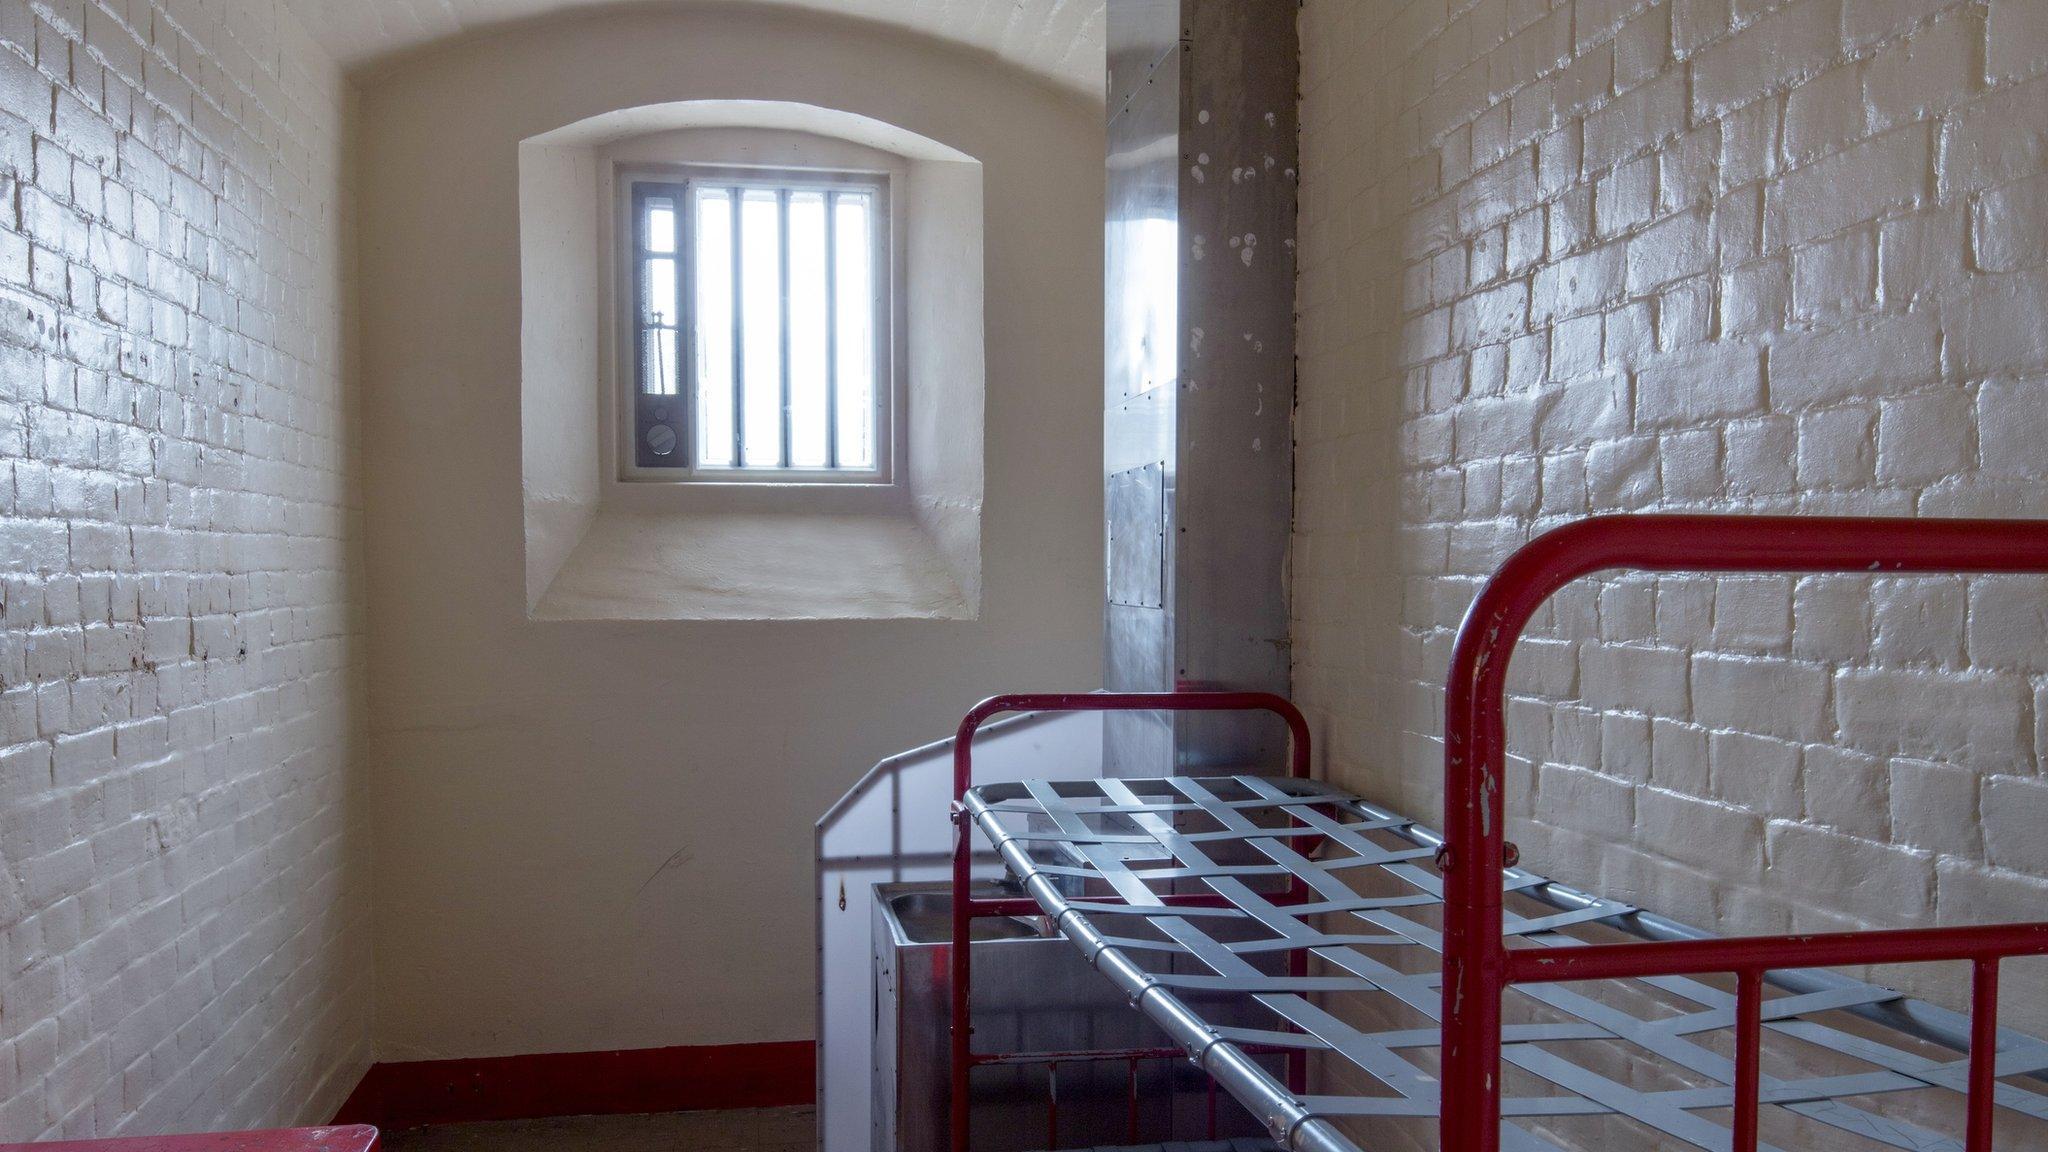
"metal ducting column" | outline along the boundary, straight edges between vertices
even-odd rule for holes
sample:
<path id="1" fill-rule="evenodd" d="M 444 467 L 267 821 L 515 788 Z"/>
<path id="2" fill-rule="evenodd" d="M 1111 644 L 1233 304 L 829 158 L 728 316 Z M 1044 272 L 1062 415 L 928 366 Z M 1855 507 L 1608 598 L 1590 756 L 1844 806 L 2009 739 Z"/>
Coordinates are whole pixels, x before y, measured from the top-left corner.
<path id="1" fill-rule="evenodd" d="M 1295 0 L 1109 0 L 1105 355 L 1106 687 L 1130 691 L 1210 687 L 1287 692 L 1290 678 L 1286 564 L 1291 525 L 1298 59 Z M 1120 775 L 1157 775 L 1278 760 L 1285 734 L 1248 715 L 1112 713 L 1105 731 L 1105 771 Z"/>

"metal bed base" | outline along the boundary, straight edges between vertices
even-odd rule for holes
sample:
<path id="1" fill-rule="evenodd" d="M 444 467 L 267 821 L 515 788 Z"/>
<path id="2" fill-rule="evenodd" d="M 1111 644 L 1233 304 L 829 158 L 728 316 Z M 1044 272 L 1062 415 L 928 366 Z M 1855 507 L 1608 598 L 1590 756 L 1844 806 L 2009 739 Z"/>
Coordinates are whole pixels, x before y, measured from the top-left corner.
<path id="1" fill-rule="evenodd" d="M 1559 1147 L 1542 1133 L 1570 1117 L 1606 1117 L 1638 1135 L 1717 1152 L 1759 1149 L 1759 1105 L 1879 1148 L 1992 1152 L 1995 1122 L 2024 1125 L 2026 1147 L 2048 1147 L 2048 1095 L 1998 1079 L 2048 1076 L 2048 1044 L 1996 1028 L 1999 961 L 2048 954 L 2048 923 L 1721 939 L 1522 870 L 1504 831 L 1505 673 L 1512 647 L 1538 606 L 1571 579 L 1608 568 L 1663 572 L 2048 572 L 2048 522 L 1651 515 L 1591 518 L 1544 534 L 1512 556 L 1475 599 L 1454 646 L 1445 723 L 1446 828 L 1441 834 L 1308 778 L 1307 724 L 1287 701 L 1257 692 L 995 696 L 967 714 L 955 740 L 952 1148 L 967 1152 L 971 1067 L 1031 1057 L 972 1051 L 967 923 L 976 916 L 1042 912 L 1207 1074 L 1248 1108 L 1293 1152 L 1360 1152 L 1344 1128 L 1357 1118 L 1432 1117 L 1444 1152 L 1539 1152 Z M 1290 776 L 1116 780 L 972 787 L 971 740 L 978 725 L 1003 711 L 1071 710 L 1265 710 L 1290 726 Z M 1966 1017 L 1818 968 L 1965 960 L 1972 969 L 1972 1012 Z M 1685 1073 L 1684 1084 L 1649 1090 L 1564 1057 L 1557 1049 L 1591 1039 Z M 961 878 L 977 830 L 991 841 L 1028 898 L 969 900 Z M 1827 1075 L 1765 1076 L 1760 1059 L 1765 1033 L 1854 1065 Z M 1274 1028 L 1215 1027 L 1189 1005 L 1195 994 L 1240 996 L 1272 1013 Z M 1916 1123 L 1919 1115 L 1887 1106 L 1930 1090 L 1961 1098 L 1963 1141 Z M 1363 1003 L 1425 1023 L 1371 1032 L 1347 1022 L 1340 1010 Z M 1659 998 L 1659 1011 L 1631 1012 L 1571 985 L 1589 982 Z M 1369 1093 L 1310 1095 L 1306 1059 L 1312 1051 L 1328 1084 L 1370 1084 Z M 1287 1072 L 1277 1078 L 1254 1055 L 1287 1051 Z M 1849 1015 L 1885 1026 L 1898 1041 L 1842 1024 Z M 1402 1053 L 1440 1049 L 1438 1075 Z M 1346 881 L 1363 877 L 1385 889 L 1362 894 Z M 1733 992 L 1704 978 L 1732 974 Z M 1439 952 L 1441 968 L 1412 961 Z M 1700 1113 L 1728 1109 L 1727 1125 Z"/>

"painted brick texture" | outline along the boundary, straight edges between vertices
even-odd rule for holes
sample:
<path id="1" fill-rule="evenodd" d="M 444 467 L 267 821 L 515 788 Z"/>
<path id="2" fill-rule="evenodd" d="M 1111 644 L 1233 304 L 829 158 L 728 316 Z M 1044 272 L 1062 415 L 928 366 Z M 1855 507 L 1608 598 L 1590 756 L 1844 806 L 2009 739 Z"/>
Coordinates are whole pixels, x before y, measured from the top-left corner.
<path id="1" fill-rule="evenodd" d="M 1417 814 L 1440 815 L 1442 680 L 1454 631 L 1481 578 L 1536 531 L 1585 514 L 1641 509 L 1909 515 L 2048 516 L 2048 23 L 2035 0 L 1307 0 L 1302 15 L 1301 369 L 1293 584 L 1296 694 L 1316 715 L 1332 775 Z M 1724 932 L 1977 922 L 2047 916 L 2048 587 L 2033 579 L 1829 578 L 1610 578 L 1571 586 L 1544 611 L 1513 665 L 1511 807 L 1525 858 L 1550 873 Z M 2048 967 L 2012 963 L 2006 1022 L 2048 1029 Z M 1948 974 L 1904 969 L 1880 976 L 1956 1004 Z"/>
<path id="2" fill-rule="evenodd" d="M 0 617 L 0 1141 L 325 1121 L 369 1061 L 368 861 L 358 775 L 348 764 L 359 721 L 360 610 L 353 402 L 343 384 L 346 211 L 342 164 L 346 91 L 338 71 L 273 0 L 0 0 Z"/>

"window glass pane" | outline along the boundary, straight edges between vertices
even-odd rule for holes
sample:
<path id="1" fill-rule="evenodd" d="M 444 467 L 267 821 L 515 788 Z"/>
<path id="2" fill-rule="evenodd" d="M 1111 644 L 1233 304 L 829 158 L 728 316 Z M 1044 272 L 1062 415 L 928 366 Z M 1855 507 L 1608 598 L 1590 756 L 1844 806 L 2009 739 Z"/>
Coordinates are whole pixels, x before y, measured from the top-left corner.
<path id="1" fill-rule="evenodd" d="M 798 467 L 825 467 L 827 462 L 828 355 L 826 217 L 825 194 L 817 192 L 795 192 L 790 197 L 789 241 L 790 247 L 790 375 L 791 465 Z"/>
<path id="2" fill-rule="evenodd" d="M 675 214 L 673 201 L 666 197 L 651 197 L 647 200 L 646 241 L 648 250 L 657 253 L 675 253 Z"/>
<path id="3" fill-rule="evenodd" d="M 643 377 L 643 391 L 652 395 L 674 395 L 677 390 L 677 330 L 672 328 L 643 329 L 641 358 Z"/>
<path id="4" fill-rule="evenodd" d="M 699 191 L 695 196 L 694 300 L 693 331 L 695 354 L 697 464 L 707 467 L 733 466 L 733 334 L 731 197 L 725 190 Z"/>
<path id="5" fill-rule="evenodd" d="M 780 210 L 778 194 L 774 190 L 750 189 L 743 193 L 740 238 L 743 363 L 743 418 L 744 467 L 776 467 L 781 461 L 781 398 L 782 372 Z"/>
<path id="6" fill-rule="evenodd" d="M 662 326 L 673 327 L 678 325 L 676 265 L 675 259 L 664 257 L 645 261 L 643 302 L 645 309 L 642 319 L 643 326 L 658 327 Z"/>
<path id="7" fill-rule="evenodd" d="M 673 259 L 662 258 L 642 261 L 638 296 L 641 313 L 639 325 L 641 348 L 639 354 L 642 393 L 652 395 L 675 395 L 678 389 L 678 364 L 676 358 L 676 268 Z"/>
<path id="8" fill-rule="evenodd" d="M 871 198 L 864 194 L 841 194 L 836 197 L 835 216 L 837 347 L 837 437 L 839 466 L 866 470 L 875 467 L 875 288 L 869 223 Z"/>

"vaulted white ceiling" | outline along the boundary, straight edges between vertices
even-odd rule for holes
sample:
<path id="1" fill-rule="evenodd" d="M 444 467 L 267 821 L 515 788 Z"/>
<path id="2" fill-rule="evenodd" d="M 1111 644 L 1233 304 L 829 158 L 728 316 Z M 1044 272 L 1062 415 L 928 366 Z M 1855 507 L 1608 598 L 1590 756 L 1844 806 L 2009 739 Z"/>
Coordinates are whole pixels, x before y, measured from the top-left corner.
<path id="1" fill-rule="evenodd" d="M 984 51 L 1072 90 L 1093 96 L 1101 94 L 1105 0 L 714 0 L 721 3 L 749 3 L 795 7 L 878 21 Z M 501 24 L 612 3 L 617 0 L 287 0 L 312 32 L 348 68 L 373 63 L 381 58 Z"/>

